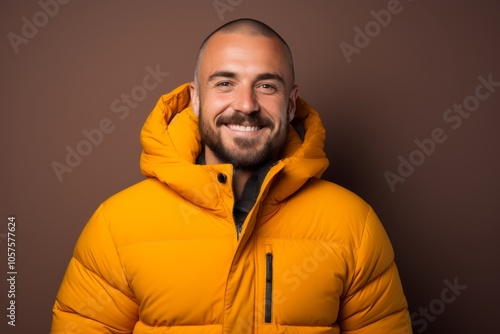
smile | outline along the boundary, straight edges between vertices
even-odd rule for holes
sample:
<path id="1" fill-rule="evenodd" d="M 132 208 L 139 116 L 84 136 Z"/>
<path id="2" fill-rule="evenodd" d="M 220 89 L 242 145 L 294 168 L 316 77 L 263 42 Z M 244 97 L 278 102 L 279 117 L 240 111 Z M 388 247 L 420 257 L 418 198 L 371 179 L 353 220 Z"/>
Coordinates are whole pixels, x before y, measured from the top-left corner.
<path id="1" fill-rule="evenodd" d="M 227 127 L 231 129 L 232 130 L 244 132 L 250 132 L 257 131 L 261 129 L 261 127 L 257 126 L 247 126 L 231 124 L 227 124 Z"/>

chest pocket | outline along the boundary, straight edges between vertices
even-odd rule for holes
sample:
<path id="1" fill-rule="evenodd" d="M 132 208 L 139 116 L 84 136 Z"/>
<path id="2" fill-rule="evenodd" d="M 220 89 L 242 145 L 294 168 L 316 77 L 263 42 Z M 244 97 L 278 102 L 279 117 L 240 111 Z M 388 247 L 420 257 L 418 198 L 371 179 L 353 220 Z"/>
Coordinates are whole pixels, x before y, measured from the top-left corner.
<path id="1" fill-rule="evenodd" d="M 311 327 L 311 332 L 316 332 L 312 327 L 316 327 L 319 333 L 336 333 L 338 329 L 335 324 L 338 314 L 340 299 L 344 289 L 343 283 L 346 274 L 345 253 L 343 247 L 338 245 L 316 240 L 267 239 L 262 241 L 257 248 L 258 255 L 257 308 L 257 319 L 261 332 L 285 332 L 288 326 Z M 304 328 L 304 332 L 309 332 Z"/>

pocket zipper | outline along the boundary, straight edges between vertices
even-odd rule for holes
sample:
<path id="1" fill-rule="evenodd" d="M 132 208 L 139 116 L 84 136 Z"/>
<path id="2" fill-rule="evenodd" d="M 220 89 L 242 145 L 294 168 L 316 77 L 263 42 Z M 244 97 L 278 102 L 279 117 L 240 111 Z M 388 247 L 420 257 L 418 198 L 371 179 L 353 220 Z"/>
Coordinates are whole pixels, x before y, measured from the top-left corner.
<path id="1" fill-rule="evenodd" d="M 272 299 L 272 289 L 273 259 L 273 255 L 271 251 L 267 249 L 266 254 L 266 273 L 265 296 L 265 315 L 264 317 L 265 323 L 271 323 Z"/>

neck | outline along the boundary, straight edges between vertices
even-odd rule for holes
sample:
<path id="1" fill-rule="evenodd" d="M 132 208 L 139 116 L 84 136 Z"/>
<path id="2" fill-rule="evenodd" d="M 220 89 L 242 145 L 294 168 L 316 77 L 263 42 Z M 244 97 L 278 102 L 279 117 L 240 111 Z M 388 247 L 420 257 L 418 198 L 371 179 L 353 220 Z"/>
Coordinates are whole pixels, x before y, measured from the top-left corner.
<path id="1" fill-rule="evenodd" d="M 245 186 L 249 178 L 253 175 L 254 171 L 252 170 L 245 170 L 239 169 L 234 171 L 233 178 L 233 191 L 236 198 L 238 200 L 241 196 Z"/>

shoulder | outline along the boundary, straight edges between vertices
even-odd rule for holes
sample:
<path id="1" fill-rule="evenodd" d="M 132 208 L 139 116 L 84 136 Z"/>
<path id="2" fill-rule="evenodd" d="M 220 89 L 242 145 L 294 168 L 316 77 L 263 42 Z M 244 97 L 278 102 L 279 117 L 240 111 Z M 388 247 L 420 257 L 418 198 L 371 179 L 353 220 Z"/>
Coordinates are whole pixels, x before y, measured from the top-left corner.
<path id="1" fill-rule="evenodd" d="M 378 224 L 378 218 L 370 205 L 359 196 L 353 192 L 337 184 L 330 182 L 316 179 L 309 182 L 305 185 L 282 205 L 279 211 L 280 215 L 287 218 L 289 224 L 293 223 L 297 233 L 302 233 L 306 235 L 324 240 L 329 240 L 348 245 L 353 248 L 359 247 L 365 227 L 369 224 L 374 221 Z"/>
<path id="2" fill-rule="evenodd" d="M 179 201 L 175 199 L 181 196 L 174 192 L 170 187 L 154 178 L 148 178 L 115 194 L 104 201 L 100 207 L 101 215 L 112 231 L 118 225 L 136 224 L 139 222 L 149 221 L 155 217 L 163 217 L 170 210 L 170 206 L 174 205 L 178 205 Z"/>
<path id="3" fill-rule="evenodd" d="M 174 192 L 170 187 L 154 178 L 148 178 L 115 194 L 104 201 L 99 207 L 89 222 L 86 227 L 89 235 L 94 236 L 86 239 L 91 241 L 97 235 L 102 235 L 109 234 L 115 245 L 118 246 L 130 243 L 138 238 L 143 239 L 147 239 L 155 236 L 158 230 L 164 225 L 166 221 L 171 221 L 174 213 L 178 211 L 181 196 Z"/>
<path id="4" fill-rule="evenodd" d="M 314 206 L 315 208 L 335 211 L 341 209 L 342 212 L 349 212 L 353 214 L 357 213 L 366 218 L 367 213 L 371 209 L 369 204 L 359 196 L 353 192 L 335 183 L 319 179 L 313 179 L 302 187 L 295 197 L 295 200 L 301 201 L 308 206 Z"/>
<path id="5" fill-rule="evenodd" d="M 164 201 L 165 196 L 170 196 L 175 194 L 167 185 L 159 181 L 155 178 L 148 178 L 120 191 L 107 199 L 102 203 L 104 210 L 107 211 L 119 209 L 123 210 L 127 208 L 131 208 L 142 207 L 148 204 L 153 205 L 159 201 Z"/>

